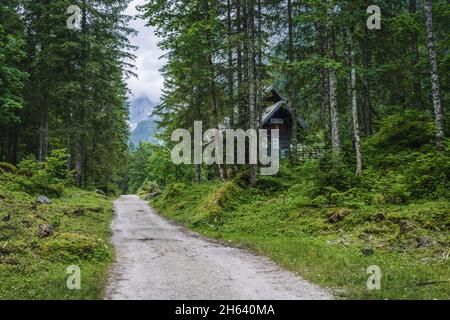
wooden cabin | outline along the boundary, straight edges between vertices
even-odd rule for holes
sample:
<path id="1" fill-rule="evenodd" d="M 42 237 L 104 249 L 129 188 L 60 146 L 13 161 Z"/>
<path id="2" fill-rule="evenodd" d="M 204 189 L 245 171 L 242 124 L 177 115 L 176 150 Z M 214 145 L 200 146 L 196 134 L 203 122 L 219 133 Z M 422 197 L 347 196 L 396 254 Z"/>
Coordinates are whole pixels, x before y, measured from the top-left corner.
<path id="1" fill-rule="evenodd" d="M 307 125 L 303 118 L 298 117 L 294 121 L 293 116 L 293 111 L 289 102 L 282 96 L 278 92 L 272 85 L 265 90 L 265 94 L 261 108 L 261 128 L 269 130 L 269 134 L 270 136 L 270 129 L 279 129 L 279 145 L 281 157 L 286 157 L 291 149 L 291 144 L 293 128 L 293 125 L 296 125 L 298 129 L 303 130 L 307 129 Z M 272 140 L 269 136 L 269 143 Z"/>

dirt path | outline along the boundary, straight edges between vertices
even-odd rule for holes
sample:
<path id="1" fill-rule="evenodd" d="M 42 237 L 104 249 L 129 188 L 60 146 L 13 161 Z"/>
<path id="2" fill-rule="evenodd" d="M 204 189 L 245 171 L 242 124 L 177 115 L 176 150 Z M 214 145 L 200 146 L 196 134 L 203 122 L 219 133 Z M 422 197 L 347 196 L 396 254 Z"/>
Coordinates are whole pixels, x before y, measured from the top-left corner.
<path id="1" fill-rule="evenodd" d="M 326 290 L 303 280 L 288 272 L 281 269 L 267 258 L 259 256 L 206 239 L 198 234 L 176 225 L 157 215 L 146 203 L 135 196 L 122 196 L 115 204 L 115 214 L 112 225 L 113 233 L 112 241 L 116 250 L 116 261 L 112 268 L 106 295 L 106 299 L 332 299 L 331 294 Z"/>

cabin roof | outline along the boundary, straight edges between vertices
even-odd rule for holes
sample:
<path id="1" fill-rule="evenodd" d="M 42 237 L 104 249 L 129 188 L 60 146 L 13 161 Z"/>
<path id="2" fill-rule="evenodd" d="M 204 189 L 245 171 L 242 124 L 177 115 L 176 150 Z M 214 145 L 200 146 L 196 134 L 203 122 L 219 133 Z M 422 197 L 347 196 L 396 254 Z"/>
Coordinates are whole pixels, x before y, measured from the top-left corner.
<path id="1" fill-rule="evenodd" d="M 262 114 L 261 119 L 261 126 L 264 126 L 273 116 L 278 110 L 282 109 L 287 110 L 293 117 L 293 111 L 290 104 L 286 100 L 283 96 L 282 97 L 272 85 L 265 89 L 265 93 L 270 93 L 276 102 L 273 104 L 265 108 Z M 301 128 L 306 129 L 309 127 L 302 117 L 297 117 L 297 123 Z M 272 99 L 267 99 L 270 101 Z"/>
<path id="2" fill-rule="evenodd" d="M 284 97 L 280 95 L 273 85 L 271 85 L 265 89 L 264 94 L 266 94 L 265 98 L 265 102 L 266 101 L 275 103 L 285 99 L 284 98 Z"/>

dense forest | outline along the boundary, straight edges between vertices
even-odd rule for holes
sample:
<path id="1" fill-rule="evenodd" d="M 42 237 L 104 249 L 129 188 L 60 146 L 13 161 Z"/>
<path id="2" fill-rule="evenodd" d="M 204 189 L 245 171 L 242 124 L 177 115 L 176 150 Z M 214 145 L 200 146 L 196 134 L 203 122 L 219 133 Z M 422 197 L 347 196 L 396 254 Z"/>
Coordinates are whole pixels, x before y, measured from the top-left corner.
<path id="1" fill-rule="evenodd" d="M 195 120 L 202 120 L 205 127 L 258 128 L 264 89 L 272 84 L 290 101 L 296 116 L 305 118 L 309 130 L 294 130 L 290 165 L 302 164 L 297 146 L 324 149 L 326 156 L 322 164 L 333 169 L 331 174 L 344 175 L 344 171 L 354 171 L 357 177 L 394 164 L 411 164 L 409 170 L 401 169 L 404 179 L 411 181 L 405 174 L 405 170 L 413 176 L 430 173 L 439 163 L 434 157 L 442 157 L 448 149 L 445 107 L 448 101 L 448 6 L 447 1 L 380 1 L 376 3 L 381 9 L 379 28 L 367 25 L 374 22 L 369 1 L 231 1 L 150 1 L 140 8 L 143 16 L 162 39 L 160 45 L 167 53 L 168 62 L 162 70 L 166 79 L 162 102 L 155 112 L 161 119 L 163 147 L 149 147 L 162 154 L 151 158 L 160 163 L 145 172 L 161 174 L 158 183 L 232 178 L 243 168 L 218 166 L 172 167 L 167 154 L 173 144 L 170 140 L 171 132 L 177 128 L 192 129 Z M 14 165 L 31 156 L 44 163 L 51 151 L 65 149 L 68 156 L 68 170 L 73 171 L 74 183 L 79 186 L 112 189 L 121 182 L 127 157 L 128 116 L 126 78 L 133 75 L 133 57 L 129 37 L 134 31 L 126 26 L 129 18 L 122 13 L 130 1 L 82 1 L 79 30 L 69 30 L 66 25 L 68 1 L 25 1 L 15 0 L 1 5 L 1 106 L 0 121 L 1 135 L 0 160 Z M 136 190 L 147 179 L 141 169 L 150 164 L 134 161 L 142 156 L 132 152 L 128 171 L 140 171 L 138 177 L 129 172 L 125 180 Z M 437 177 L 433 172 L 422 187 L 413 186 L 432 194 L 444 177 Z M 248 178 L 252 186 L 256 183 L 256 167 L 250 165 Z M 387 160 L 387 154 L 399 157 Z M 399 158 L 403 150 L 407 159 Z"/>
<path id="2" fill-rule="evenodd" d="M 122 14 L 129 4 L 128 0 L 81 1 L 63 0 L 0 0 L 0 248 L 0 299 L 97 299 L 102 296 L 108 268 L 112 260 L 112 248 L 104 244 L 109 241 L 112 203 L 105 195 L 116 193 L 126 164 L 128 137 L 128 90 L 126 84 L 127 77 L 132 76 L 133 58 L 129 37 L 135 33 L 128 25 L 129 17 Z M 69 264 L 76 264 L 83 272 L 83 290 L 68 290 L 66 283 L 66 269 Z"/>
<path id="3" fill-rule="evenodd" d="M 449 239 L 450 142 L 448 138 L 449 66 L 449 6 L 447 1 L 329 1 L 316 0 L 294 1 L 237 0 L 219 1 L 200 0 L 196 1 L 150 1 L 141 8 L 142 17 L 157 31 L 168 62 L 163 69 L 165 83 L 162 101 L 154 112 L 160 119 L 160 145 L 142 144 L 130 153 L 125 180 L 130 192 L 136 192 L 161 213 L 205 235 L 245 247 L 268 256 L 283 266 L 316 283 L 342 290 L 335 292 L 336 296 L 364 299 L 448 299 Z M 171 151 L 177 141 L 172 141 L 171 133 L 178 128 L 184 128 L 195 134 L 193 121 L 203 121 L 203 128 L 244 129 L 260 128 L 262 115 L 266 107 L 265 94 L 270 85 L 283 95 L 292 108 L 293 118 L 303 118 L 307 126 L 292 128 L 291 151 L 281 162 L 279 173 L 273 176 L 261 176 L 256 165 L 215 164 L 173 165 Z M 379 267 L 383 274 L 383 289 L 370 291 L 366 289 L 364 274 L 370 264 Z"/>
<path id="4" fill-rule="evenodd" d="M 130 18 L 122 14 L 130 1 L 107 0 L 103 1 L 78 1 L 80 12 L 79 18 L 67 10 L 73 2 L 65 0 L 57 1 L 14 0 L 2 2 L 0 9 L 0 103 L 0 160 L 15 165 L 30 156 L 43 163 L 54 150 L 64 150 L 68 157 L 68 170 L 73 172 L 73 181 L 77 186 L 91 187 L 95 186 L 106 190 L 118 182 L 126 159 L 128 131 L 127 89 L 125 79 L 132 74 L 129 36 L 135 32 L 126 25 Z M 71 24 L 78 28 L 67 28 Z"/>
<path id="5" fill-rule="evenodd" d="M 107 272 L 114 253 L 109 245 L 112 199 L 121 193 L 138 194 L 160 213 L 205 235 L 241 245 L 267 256 L 306 279 L 337 290 L 334 296 L 385 299 L 449 299 L 450 190 L 449 89 L 449 31 L 450 7 L 447 0 L 146 0 L 138 7 L 140 19 L 145 20 L 159 38 L 166 63 L 161 70 L 165 82 L 161 100 L 148 120 L 135 130 L 137 137 L 130 139 L 128 78 L 135 76 L 135 48 L 129 41 L 136 32 L 130 26 L 131 17 L 124 14 L 131 0 L 0 0 L 0 298 L 102 298 Z M 292 125 L 290 151 L 282 157 L 278 175 L 261 176 L 259 164 L 225 164 L 216 157 L 216 164 L 175 164 L 172 160 L 173 146 L 172 133 L 178 128 L 194 133 L 194 122 L 203 121 L 203 128 L 236 129 L 260 129 L 263 112 L 268 107 L 267 88 L 275 89 L 290 106 L 292 123 L 301 118 L 302 126 Z M 64 269 L 73 262 L 83 266 L 87 284 L 82 291 L 67 292 Z M 366 287 L 366 268 L 371 265 L 379 266 L 386 275 L 382 290 L 369 291 Z M 139 143 L 144 138 L 156 143 Z"/>
<path id="6" fill-rule="evenodd" d="M 295 130 L 288 163 L 292 169 L 305 163 L 300 150 L 319 148 L 326 154 L 319 163 L 318 174 L 321 187 L 332 187 L 342 191 L 355 187 L 379 185 L 380 189 L 399 188 L 415 197 L 444 195 L 448 187 L 448 142 L 444 108 L 448 103 L 448 5 L 445 1 L 336 1 L 150 1 L 141 8 L 142 15 L 162 38 L 160 45 L 167 53 L 168 63 L 164 66 L 165 86 L 162 101 L 155 112 L 162 120 L 160 125 L 164 130 L 160 137 L 171 147 L 171 132 L 177 128 L 193 128 L 194 120 L 202 120 L 205 128 L 258 128 L 262 110 L 264 89 L 273 84 L 291 103 L 295 115 L 304 118 L 308 125 L 308 130 Z M 232 179 L 238 172 L 248 172 L 249 185 L 256 185 L 256 168 L 240 168 L 236 166 L 193 166 L 176 167 L 171 165 L 168 148 L 143 146 L 131 155 L 129 166 L 131 191 L 135 191 L 146 180 L 164 185 L 174 181 L 183 182 Z M 379 5 L 381 21 L 376 22 L 376 12 L 369 8 L 371 4 Z"/>

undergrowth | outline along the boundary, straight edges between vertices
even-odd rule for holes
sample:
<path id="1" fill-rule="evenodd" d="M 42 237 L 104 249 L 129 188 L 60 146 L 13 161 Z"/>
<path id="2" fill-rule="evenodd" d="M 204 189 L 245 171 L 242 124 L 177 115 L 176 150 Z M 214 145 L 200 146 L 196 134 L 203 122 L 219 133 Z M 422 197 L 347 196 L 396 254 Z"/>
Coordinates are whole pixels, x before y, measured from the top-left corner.
<path id="1" fill-rule="evenodd" d="M 110 199 L 103 195 L 70 187 L 64 170 L 56 171 L 62 163 L 53 158 L 46 164 L 40 164 L 30 159 L 23 162 L 17 167 L 4 165 L 0 166 L 0 299 L 102 299 L 107 275 L 107 269 L 112 260 L 113 252 L 109 244 L 109 227 L 112 214 L 112 205 Z M 71 274 L 67 273 L 67 268 L 73 265 L 80 267 L 81 275 L 81 290 L 69 290 L 66 283 Z M 52 204 L 40 204 L 36 198 L 46 195 Z"/>

